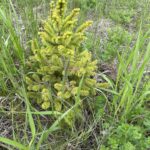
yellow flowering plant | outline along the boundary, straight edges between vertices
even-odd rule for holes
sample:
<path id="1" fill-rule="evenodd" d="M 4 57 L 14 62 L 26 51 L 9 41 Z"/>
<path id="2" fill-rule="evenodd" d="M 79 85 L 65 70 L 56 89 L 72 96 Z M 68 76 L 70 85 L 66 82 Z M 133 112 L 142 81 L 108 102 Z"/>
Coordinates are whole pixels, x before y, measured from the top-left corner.
<path id="1" fill-rule="evenodd" d="M 70 14 L 67 14 L 67 0 L 59 0 L 56 2 L 52 1 L 50 4 L 50 14 L 47 20 L 43 22 L 43 27 L 39 34 L 41 42 L 36 39 L 32 41 L 32 46 L 31 46 L 33 54 L 28 60 L 28 66 L 29 72 L 27 73 L 26 80 L 28 95 L 30 99 L 36 101 L 44 110 L 49 109 L 58 111 L 62 112 L 66 111 L 69 106 L 75 104 L 75 96 L 78 94 L 79 84 L 83 75 L 84 77 L 82 85 L 80 92 L 80 96 L 83 97 L 95 95 L 95 88 L 97 84 L 96 80 L 93 78 L 95 74 L 97 67 L 97 61 L 92 59 L 91 53 L 87 50 L 83 48 L 81 44 L 86 38 L 85 34 L 85 30 L 90 26 L 92 22 L 88 21 L 79 26 L 78 25 L 78 18 L 80 9 L 76 8 L 77 9 L 72 10 Z"/>

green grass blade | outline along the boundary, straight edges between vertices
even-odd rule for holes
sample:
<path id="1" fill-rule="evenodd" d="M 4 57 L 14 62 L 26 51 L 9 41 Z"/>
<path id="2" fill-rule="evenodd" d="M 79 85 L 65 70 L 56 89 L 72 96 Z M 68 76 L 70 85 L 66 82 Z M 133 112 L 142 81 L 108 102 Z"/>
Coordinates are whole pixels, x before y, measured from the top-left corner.
<path id="1" fill-rule="evenodd" d="M 21 93 L 20 93 L 25 99 L 26 104 L 27 108 L 27 112 L 28 118 L 29 123 L 32 135 L 32 138 L 30 142 L 29 147 L 32 147 L 32 145 L 34 142 L 35 138 L 36 130 L 33 118 L 30 108 L 30 103 L 27 97 L 25 87 L 23 86 L 22 90 L 21 88 Z"/>
<path id="2" fill-rule="evenodd" d="M 7 144 L 19 149 L 20 150 L 29 150 L 28 147 L 25 146 L 15 141 L 11 140 L 7 138 L 0 137 L 0 142 L 5 143 L 3 144 Z"/>

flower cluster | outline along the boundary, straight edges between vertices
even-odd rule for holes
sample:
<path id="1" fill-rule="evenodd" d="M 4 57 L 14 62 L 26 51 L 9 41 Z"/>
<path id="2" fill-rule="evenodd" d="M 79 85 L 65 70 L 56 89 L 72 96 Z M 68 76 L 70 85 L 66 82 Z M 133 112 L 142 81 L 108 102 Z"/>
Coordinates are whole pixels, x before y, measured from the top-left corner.
<path id="1" fill-rule="evenodd" d="M 81 46 L 83 41 L 86 38 L 85 33 L 86 28 L 90 26 L 92 22 L 88 21 L 81 25 L 77 26 L 78 21 L 79 9 L 75 9 L 68 15 L 66 10 L 67 6 L 66 0 L 58 0 L 56 3 L 52 1 L 50 5 L 50 14 L 47 20 L 43 24 L 43 29 L 39 33 L 41 41 L 35 40 L 32 41 L 32 50 L 33 54 L 28 60 L 28 66 L 30 71 L 27 73 L 26 80 L 27 87 L 28 93 L 30 99 L 35 101 L 44 109 L 52 108 L 52 110 L 63 111 L 69 106 L 75 103 L 74 97 L 78 94 L 79 84 L 84 75 L 83 82 L 80 92 L 80 97 L 90 96 L 95 94 L 96 81 L 93 77 L 97 68 L 97 61 L 92 61 L 92 57 L 89 51 L 85 49 Z"/>

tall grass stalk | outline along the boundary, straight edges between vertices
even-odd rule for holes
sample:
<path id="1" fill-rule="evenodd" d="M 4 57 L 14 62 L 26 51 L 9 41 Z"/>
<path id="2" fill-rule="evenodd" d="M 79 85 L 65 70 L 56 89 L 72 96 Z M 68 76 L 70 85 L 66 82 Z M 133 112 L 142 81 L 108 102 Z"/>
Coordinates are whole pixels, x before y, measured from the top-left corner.
<path id="1" fill-rule="evenodd" d="M 119 62 L 117 79 L 116 86 L 116 90 L 119 94 L 119 96 L 115 96 L 113 100 L 113 101 L 115 108 L 115 115 L 116 115 L 121 112 L 122 116 L 122 118 L 126 118 L 129 113 L 135 108 L 138 106 L 143 104 L 149 92 L 148 91 L 150 85 L 145 86 L 147 87 L 145 90 L 144 85 L 147 84 L 142 81 L 144 76 L 144 72 L 146 69 L 146 68 L 150 61 L 150 44 L 149 42 L 147 47 L 145 47 L 145 42 L 148 37 L 148 33 L 150 32 L 146 33 L 143 37 L 143 35 L 140 29 L 139 34 L 136 43 L 134 47 L 131 51 L 126 51 L 123 55 L 119 55 L 118 53 Z M 144 47 L 145 49 L 142 48 Z M 141 99 L 140 97 L 141 95 Z"/>

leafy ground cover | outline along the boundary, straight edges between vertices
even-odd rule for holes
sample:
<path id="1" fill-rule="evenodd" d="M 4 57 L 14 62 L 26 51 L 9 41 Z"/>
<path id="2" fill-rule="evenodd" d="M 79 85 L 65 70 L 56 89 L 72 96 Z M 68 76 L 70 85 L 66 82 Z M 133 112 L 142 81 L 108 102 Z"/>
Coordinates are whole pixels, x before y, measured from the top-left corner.
<path id="1" fill-rule="evenodd" d="M 85 150 L 150 150 L 150 47 L 150 11 L 150 0 L 81 0 L 60 0 L 56 1 L 44 0 L 1 0 L 0 3 L 0 149 L 37 150 Z"/>

